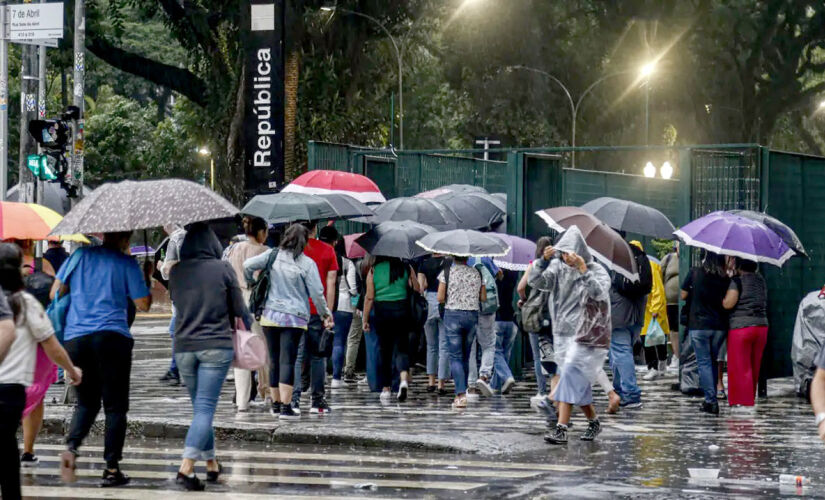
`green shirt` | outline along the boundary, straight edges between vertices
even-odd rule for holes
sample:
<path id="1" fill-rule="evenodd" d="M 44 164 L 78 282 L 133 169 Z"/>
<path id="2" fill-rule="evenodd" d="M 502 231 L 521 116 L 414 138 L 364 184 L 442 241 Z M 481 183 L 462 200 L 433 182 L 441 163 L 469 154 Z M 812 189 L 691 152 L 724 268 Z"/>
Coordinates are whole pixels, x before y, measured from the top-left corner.
<path id="1" fill-rule="evenodd" d="M 405 268 L 404 276 L 391 283 L 390 282 L 390 263 L 385 261 L 375 265 L 373 269 L 373 279 L 375 291 L 375 301 L 380 302 L 384 302 L 399 301 L 407 298 L 407 292 L 408 272 Z"/>

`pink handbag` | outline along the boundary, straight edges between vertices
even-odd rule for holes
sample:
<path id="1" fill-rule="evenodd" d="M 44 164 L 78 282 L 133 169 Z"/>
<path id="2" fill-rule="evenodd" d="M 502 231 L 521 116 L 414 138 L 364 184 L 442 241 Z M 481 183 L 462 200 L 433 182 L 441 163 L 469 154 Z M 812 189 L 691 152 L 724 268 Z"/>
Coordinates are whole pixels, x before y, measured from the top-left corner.
<path id="1" fill-rule="evenodd" d="M 265 366 L 268 354 L 265 341 L 261 336 L 246 329 L 242 321 L 237 318 L 233 336 L 234 356 L 233 363 L 233 367 L 252 371 L 260 369 Z"/>

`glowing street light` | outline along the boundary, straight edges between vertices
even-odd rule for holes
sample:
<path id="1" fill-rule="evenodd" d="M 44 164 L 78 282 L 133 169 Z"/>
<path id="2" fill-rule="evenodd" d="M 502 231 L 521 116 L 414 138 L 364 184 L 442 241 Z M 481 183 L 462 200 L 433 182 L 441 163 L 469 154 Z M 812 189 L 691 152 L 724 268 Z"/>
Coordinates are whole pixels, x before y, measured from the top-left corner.
<path id="1" fill-rule="evenodd" d="M 640 77 L 644 80 L 645 90 L 645 137 L 646 145 L 649 145 L 649 100 L 650 78 L 655 71 L 656 61 L 650 61 L 642 66 L 640 69 Z"/>
<path id="2" fill-rule="evenodd" d="M 198 153 L 202 156 L 208 156 L 210 159 L 210 188 L 214 191 L 215 172 L 214 167 L 214 159 L 209 149 L 204 146 L 198 149 Z"/>
<path id="3" fill-rule="evenodd" d="M 640 76 L 646 79 L 650 77 L 655 71 L 656 64 L 654 60 L 654 62 L 650 62 L 643 65 L 640 69 Z"/>
<path id="4" fill-rule="evenodd" d="M 825 109 L 825 100 L 822 101 L 821 100 L 818 106 L 818 109 L 823 110 L 821 109 Z"/>
<path id="5" fill-rule="evenodd" d="M 647 162 L 643 170 L 644 176 L 648 178 L 652 178 L 655 177 L 656 173 L 656 169 L 652 162 Z"/>
<path id="6" fill-rule="evenodd" d="M 671 179 L 673 172 L 674 171 L 672 166 L 669 161 L 665 161 L 662 166 L 660 170 L 661 177 L 664 179 Z"/>

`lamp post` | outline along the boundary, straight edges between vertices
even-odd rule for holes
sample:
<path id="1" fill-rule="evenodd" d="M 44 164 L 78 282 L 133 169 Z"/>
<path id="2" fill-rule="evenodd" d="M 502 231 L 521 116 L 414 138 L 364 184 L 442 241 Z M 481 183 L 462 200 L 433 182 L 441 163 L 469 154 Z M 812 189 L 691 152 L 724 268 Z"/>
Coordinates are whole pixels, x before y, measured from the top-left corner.
<path id="1" fill-rule="evenodd" d="M 646 146 L 649 145 L 649 101 L 650 79 L 651 76 L 655 70 L 655 62 L 650 62 L 641 67 L 640 76 L 644 79 L 645 91 L 645 138 Z"/>
<path id="2" fill-rule="evenodd" d="M 202 156 L 208 156 L 210 160 L 210 188 L 214 191 L 215 186 L 214 183 L 215 179 L 214 162 L 214 158 L 210 151 L 205 147 L 201 147 L 197 152 Z"/>
<path id="3" fill-rule="evenodd" d="M 404 150 L 403 127 L 403 119 L 404 115 L 403 104 L 403 63 L 401 51 L 396 40 L 385 26 L 376 18 L 366 14 L 359 12 L 336 6 L 325 6 L 320 9 L 326 12 L 340 12 L 346 14 L 358 16 L 367 19 L 376 25 L 384 32 L 391 42 L 395 51 L 397 60 L 399 107 L 399 145 L 400 149 Z"/>

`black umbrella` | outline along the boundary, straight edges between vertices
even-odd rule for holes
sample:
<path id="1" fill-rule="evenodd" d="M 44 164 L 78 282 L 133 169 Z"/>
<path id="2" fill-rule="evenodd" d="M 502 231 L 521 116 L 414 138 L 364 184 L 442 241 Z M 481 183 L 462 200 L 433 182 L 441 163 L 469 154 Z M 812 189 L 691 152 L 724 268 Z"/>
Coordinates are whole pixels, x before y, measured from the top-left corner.
<path id="1" fill-rule="evenodd" d="M 634 202 L 610 197 L 602 197 L 593 200 L 581 206 L 583 210 L 594 215 L 598 219 L 614 229 L 626 232 L 663 239 L 673 239 L 673 232 L 675 228 L 669 219 L 661 212 L 654 208 Z"/>
<path id="2" fill-rule="evenodd" d="M 460 229 L 434 233 L 425 236 L 416 242 L 420 247 L 430 252 L 461 257 L 503 257 L 510 251 L 510 246 L 500 238 L 476 231 Z"/>
<path id="3" fill-rule="evenodd" d="M 461 221 L 457 215 L 443 204 L 432 199 L 400 197 L 392 199 L 374 209 L 375 216 L 374 220 L 362 220 L 368 223 L 380 223 L 388 221 L 411 221 L 431 226 L 439 230 L 453 229 L 457 227 Z"/>
<path id="4" fill-rule="evenodd" d="M 128 231 L 149 228 L 171 224 L 185 225 L 194 222 L 231 217 L 238 213 L 237 208 L 221 196 L 205 187 L 190 181 L 178 179 L 144 181 L 126 181 L 104 184 L 93 191 L 76 205 L 52 231 L 52 235 L 83 233 Z"/>
<path id="5" fill-rule="evenodd" d="M 499 199 L 488 194 L 479 192 L 453 192 L 435 197 L 435 200 L 442 203 L 456 214 L 460 220 L 458 228 L 463 229 L 488 230 L 502 222 L 506 216 L 506 204 Z"/>
<path id="6" fill-rule="evenodd" d="M 370 220 L 374 217 L 373 211 L 365 204 L 351 196 L 344 194 L 320 194 L 316 195 L 324 198 L 332 206 L 339 218 L 352 218 L 357 217 L 364 218 L 365 221 Z"/>
<path id="7" fill-rule="evenodd" d="M 432 199 L 445 194 L 454 193 L 463 193 L 474 192 L 488 194 L 487 190 L 482 187 L 468 184 L 449 184 L 427 191 L 421 192 L 414 197 Z"/>
<path id="8" fill-rule="evenodd" d="M 759 222 L 764 224 L 773 231 L 795 252 L 801 256 L 808 257 L 807 253 L 801 241 L 793 230 L 787 225 L 775 218 L 764 213 L 748 210 L 730 210 L 727 212 Z"/>
<path id="9" fill-rule="evenodd" d="M 272 224 L 281 224 L 299 221 L 311 221 L 338 218 L 338 215 L 331 203 L 321 196 L 301 193 L 283 192 L 254 196 L 241 210 L 241 214 L 257 216 Z"/>
<path id="10" fill-rule="evenodd" d="M 431 233 L 435 232 L 434 228 L 426 225 L 409 221 L 387 221 L 379 224 L 354 241 L 372 255 L 378 256 L 393 257 L 404 259 L 413 259 L 430 253 L 417 245 L 416 241 Z"/>

